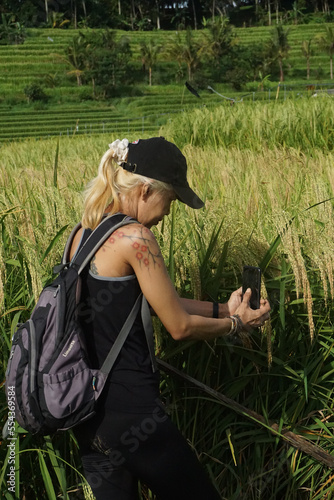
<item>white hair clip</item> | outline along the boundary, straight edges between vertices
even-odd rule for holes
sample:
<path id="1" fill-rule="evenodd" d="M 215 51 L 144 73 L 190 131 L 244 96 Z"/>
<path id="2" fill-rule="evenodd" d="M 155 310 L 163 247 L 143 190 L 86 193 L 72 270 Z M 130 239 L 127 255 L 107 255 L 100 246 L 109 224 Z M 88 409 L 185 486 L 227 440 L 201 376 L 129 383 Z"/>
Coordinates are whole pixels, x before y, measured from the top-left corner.
<path id="1" fill-rule="evenodd" d="M 109 144 L 109 148 L 114 151 L 114 157 L 117 163 L 120 165 L 126 160 L 128 153 L 128 148 L 129 142 L 128 140 L 124 138 L 123 140 L 119 140 L 119 139 L 115 140 L 113 143 Z"/>

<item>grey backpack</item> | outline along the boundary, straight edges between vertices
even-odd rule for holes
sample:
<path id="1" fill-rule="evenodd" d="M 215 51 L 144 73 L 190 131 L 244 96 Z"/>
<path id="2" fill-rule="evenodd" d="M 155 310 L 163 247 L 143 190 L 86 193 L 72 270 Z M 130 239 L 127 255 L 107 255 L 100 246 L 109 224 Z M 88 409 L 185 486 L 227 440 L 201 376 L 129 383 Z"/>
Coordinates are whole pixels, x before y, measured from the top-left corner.
<path id="1" fill-rule="evenodd" d="M 113 365 L 140 310 L 145 331 L 152 363 L 152 370 L 156 369 L 154 354 L 152 325 L 147 300 L 140 294 L 109 353 L 100 369 L 92 369 L 90 365 L 83 333 L 78 320 L 77 307 L 80 296 L 81 275 L 95 253 L 112 232 L 123 225 L 138 222 L 122 214 L 115 214 L 104 219 L 94 231 L 85 230 L 84 237 L 74 258 L 69 263 L 69 252 L 73 238 L 80 224 L 73 229 L 64 251 L 63 262 L 54 269 L 59 275 L 52 283 L 44 288 L 30 317 L 25 323 L 20 325 L 14 334 L 6 374 L 6 391 L 8 400 L 11 404 L 10 409 L 15 409 L 15 419 L 26 431 L 43 435 L 70 428 L 93 416 L 96 402 L 102 391 Z M 13 433 L 12 419 L 7 421 L 3 434 L 7 436 Z"/>

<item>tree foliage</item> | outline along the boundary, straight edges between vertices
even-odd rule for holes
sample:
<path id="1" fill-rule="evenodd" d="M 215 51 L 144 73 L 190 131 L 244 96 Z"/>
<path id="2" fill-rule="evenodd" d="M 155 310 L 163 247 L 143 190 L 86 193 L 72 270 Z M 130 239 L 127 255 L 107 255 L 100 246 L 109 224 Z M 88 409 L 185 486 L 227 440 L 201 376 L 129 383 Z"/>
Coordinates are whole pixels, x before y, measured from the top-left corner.
<path id="1" fill-rule="evenodd" d="M 202 40 L 202 45 L 200 49 L 200 55 L 208 60 L 212 65 L 212 76 L 221 79 L 224 71 L 231 69 L 226 67 L 226 61 L 233 61 L 234 50 L 236 43 L 236 37 L 234 33 L 233 28 L 226 17 L 216 17 L 204 22 L 205 27 L 207 27 L 207 31 L 203 31 Z"/>
<path id="2" fill-rule="evenodd" d="M 15 20 L 15 16 L 2 14 L 1 16 L 0 33 L 0 44 L 19 44 L 23 43 L 26 37 L 26 30 L 23 24 Z"/>
<path id="3" fill-rule="evenodd" d="M 289 28 L 285 28 L 281 25 L 277 25 L 273 30 L 271 38 L 268 44 L 268 55 L 272 62 L 278 62 L 280 74 L 280 81 L 282 82 L 284 79 L 283 61 L 287 58 L 290 48 L 288 41 Z"/>
<path id="4" fill-rule="evenodd" d="M 0 6 L 0 13 L 10 14 L 14 16 L 15 20 L 29 27 L 55 26 L 59 28 L 103 27 L 134 30 L 171 29 L 184 29 L 188 27 L 195 29 L 203 27 L 203 19 L 213 19 L 217 16 L 230 18 L 232 23 L 238 26 L 270 24 L 275 20 L 276 24 L 280 22 L 295 24 L 300 23 L 307 23 L 313 20 L 328 22 L 334 20 L 334 12 L 331 0 L 234 0 L 190 0 L 186 2 L 178 2 L 154 0 L 84 0 L 59 1 L 43 0 L 36 2 L 32 0 L 2 0 Z"/>
<path id="5" fill-rule="evenodd" d="M 30 102 L 41 101 L 45 101 L 47 100 L 47 96 L 41 86 L 37 83 L 33 83 L 24 88 L 24 93 L 28 101 L 28 103 Z"/>
<path id="6" fill-rule="evenodd" d="M 329 26 L 325 26 L 325 35 L 320 36 L 318 40 L 319 40 L 319 44 L 322 49 L 328 53 L 330 60 L 330 78 L 333 79 L 333 67 L 334 45 L 334 30 L 333 28 Z"/>
<path id="7" fill-rule="evenodd" d="M 93 89 L 93 97 L 96 97 L 96 89 L 100 90 L 104 97 L 112 96 L 116 88 L 122 84 L 126 83 L 129 72 L 129 63 L 131 56 L 131 51 L 129 41 L 125 36 L 121 37 L 118 41 L 116 38 L 116 32 L 107 29 L 102 31 L 92 32 L 85 33 L 81 32 L 73 38 L 71 44 L 65 49 L 65 59 L 72 68 L 68 73 L 76 75 L 78 85 L 80 85 L 85 81 L 91 81 Z"/>
<path id="8" fill-rule="evenodd" d="M 308 39 L 310 40 L 303 40 L 301 48 L 303 56 L 306 58 L 307 66 L 307 79 L 311 78 L 310 77 L 310 59 L 314 52 L 313 50 L 312 43 L 312 39 Z"/>
<path id="9" fill-rule="evenodd" d="M 168 47 L 166 53 L 172 60 L 176 60 L 179 64 L 180 69 L 183 62 L 187 65 L 188 81 L 192 81 L 195 70 L 197 69 L 200 63 L 200 52 L 201 46 L 198 40 L 195 39 L 192 30 L 188 28 L 185 37 L 181 37 L 180 31 L 176 33 Z"/>
<path id="10" fill-rule="evenodd" d="M 159 52 L 160 52 L 162 47 L 153 40 L 149 40 L 148 42 L 144 41 L 140 42 L 140 49 L 143 67 L 145 71 L 148 67 L 149 75 L 149 85 L 152 86 L 152 67 L 156 64 Z"/>

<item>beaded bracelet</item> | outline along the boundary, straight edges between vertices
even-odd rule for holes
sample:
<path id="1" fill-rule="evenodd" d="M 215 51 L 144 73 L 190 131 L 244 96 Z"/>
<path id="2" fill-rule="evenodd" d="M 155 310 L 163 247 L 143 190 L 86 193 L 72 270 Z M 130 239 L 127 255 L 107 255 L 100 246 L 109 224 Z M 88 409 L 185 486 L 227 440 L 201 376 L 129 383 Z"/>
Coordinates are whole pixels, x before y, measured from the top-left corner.
<path id="1" fill-rule="evenodd" d="M 244 329 L 244 325 L 239 315 L 237 314 L 235 315 L 233 315 L 229 316 L 229 319 L 231 319 L 232 323 L 230 331 L 226 334 L 229 335 L 237 335 Z"/>

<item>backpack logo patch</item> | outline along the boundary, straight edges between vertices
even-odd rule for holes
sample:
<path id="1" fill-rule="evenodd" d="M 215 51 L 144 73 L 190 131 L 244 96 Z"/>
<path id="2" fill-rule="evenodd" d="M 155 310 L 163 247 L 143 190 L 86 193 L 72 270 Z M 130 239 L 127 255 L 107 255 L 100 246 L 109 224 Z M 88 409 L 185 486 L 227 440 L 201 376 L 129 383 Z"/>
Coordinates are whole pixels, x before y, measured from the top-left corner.
<path id="1" fill-rule="evenodd" d="M 75 343 L 75 339 L 74 341 L 73 339 L 69 346 L 67 350 L 66 349 L 65 353 L 62 354 L 63 357 L 67 357 L 70 352 L 72 349 Z"/>

